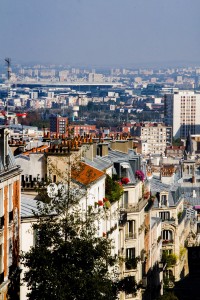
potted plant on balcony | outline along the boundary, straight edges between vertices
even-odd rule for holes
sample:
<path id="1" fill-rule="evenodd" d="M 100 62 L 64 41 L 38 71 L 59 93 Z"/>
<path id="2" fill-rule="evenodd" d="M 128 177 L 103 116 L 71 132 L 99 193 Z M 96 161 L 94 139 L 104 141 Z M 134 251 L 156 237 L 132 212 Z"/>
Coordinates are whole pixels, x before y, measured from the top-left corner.
<path id="1" fill-rule="evenodd" d="M 135 257 L 131 258 L 127 258 L 125 262 L 126 268 L 127 270 L 136 269 L 137 267 L 138 262 L 141 260 L 140 257 Z"/>
<path id="2" fill-rule="evenodd" d="M 142 170 L 136 170 L 135 175 L 135 177 L 139 179 L 140 181 L 144 181 L 145 177 L 145 176 Z"/>
<path id="3" fill-rule="evenodd" d="M 106 197 L 110 202 L 111 203 L 118 201 L 121 197 L 123 193 L 123 187 L 118 182 L 113 180 L 108 174 L 106 177 L 105 191 L 105 195 Z"/>
<path id="4" fill-rule="evenodd" d="M 130 182 L 129 178 L 125 177 L 124 176 L 121 180 L 122 184 L 128 184 Z"/>

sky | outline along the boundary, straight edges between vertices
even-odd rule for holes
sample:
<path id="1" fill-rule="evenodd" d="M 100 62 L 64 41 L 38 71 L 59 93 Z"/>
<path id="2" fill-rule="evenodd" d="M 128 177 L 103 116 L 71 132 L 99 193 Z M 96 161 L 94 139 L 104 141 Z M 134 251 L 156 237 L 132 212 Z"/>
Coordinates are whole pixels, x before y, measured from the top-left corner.
<path id="1" fill-rule="evenodd" d="M 55 63 L 75 65 L 106 66 L 133 66 L 137 64 L 159 64 L 196 63 L 200 62 L 200 0 L 0 0 L 0 64 L 5 57 L 11 57 L 12 61 L 20 63 L 25 62 Z"/>

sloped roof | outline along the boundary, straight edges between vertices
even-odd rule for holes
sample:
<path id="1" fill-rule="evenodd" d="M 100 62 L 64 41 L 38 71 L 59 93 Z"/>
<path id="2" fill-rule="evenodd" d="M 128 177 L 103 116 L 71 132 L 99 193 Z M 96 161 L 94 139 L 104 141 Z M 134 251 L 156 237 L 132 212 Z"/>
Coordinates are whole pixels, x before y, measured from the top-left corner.
<path id="1" fill-rule="evenodd" d="M 82 162 L 79 162 L 73 169 L 72 167 L 71 176 L 74 181 L 75 179 L 75 181 L 87 186 L 88 185 L 98 180 L 103 176 L 105 176 L 104 172 L 101 171 L 86 164 Z"/>
<path id="2" fill-rule="evenodd" d="M 21 197 L 21 217 L 24 218 L 30 217 L 34 217 L 34 213 L 38 213 L 37 206 L 36 195 L 24 194 L 22 192 Z"/>
<path id="3" fill-rule="evenodd" d="M 108 159 L 110 158 L 106 157 L 97 156 L 92 160 L 91 160 L 87 158 L 85 158 L 85 163 L 101 171 L 105 170 L 112 166 L 114 164 Z"/>
<path id="4" fill-rule="evenodd" d="M 9 146 L 8 149 L 8 154 L 9 158 L 8 160 L 8 164 L 7 168 L 10 169 L 14 167 L 16 167 L 16 163 L 12 152 Z M 0 150 L 0 172 L 4 172 L 5 170 L 5 166 L 3 164 L 2 158 L 2 154 Z"/>

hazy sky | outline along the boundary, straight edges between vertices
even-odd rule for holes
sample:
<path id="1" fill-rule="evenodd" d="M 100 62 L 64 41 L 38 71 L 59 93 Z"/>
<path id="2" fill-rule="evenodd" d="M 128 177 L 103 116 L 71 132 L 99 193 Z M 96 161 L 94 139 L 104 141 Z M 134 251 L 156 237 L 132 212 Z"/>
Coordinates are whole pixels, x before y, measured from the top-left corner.
<path id="1" fill-rule="evenodd" d="M 14 62 L 40 62 L 106 66 L 107 65 L 132 65 L 136 63 L 183 62 L 200 62 L 200 0 L 0 0 L 0 62 L 6 57 L 11 57 Z"/>

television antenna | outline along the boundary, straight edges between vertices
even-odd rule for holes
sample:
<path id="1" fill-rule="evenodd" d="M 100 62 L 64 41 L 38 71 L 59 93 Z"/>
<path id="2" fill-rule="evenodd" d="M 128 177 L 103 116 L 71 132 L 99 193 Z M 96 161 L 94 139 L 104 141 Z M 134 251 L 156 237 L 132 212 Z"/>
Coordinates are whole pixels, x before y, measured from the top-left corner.
<path id="1" fill-rule="evenodd" d="M 8 125 L 8 100 L 10 97 L 10 86 L 11 70 L 11 59 L 9 58 L 5 58 L 5 62 L 7 66 L 7 71 L 8 87 L 8 95 L 6 103 L 6 108 L 5 121 L 5 125 Z"/>
<path id="2" fill-rule="evenodd" d="M 9 82 L 11 75 L 11 59 L 9 58 L 5 58 L 5 60 L 7 67 L 7 76 L 8 82 Z"/>

